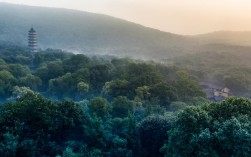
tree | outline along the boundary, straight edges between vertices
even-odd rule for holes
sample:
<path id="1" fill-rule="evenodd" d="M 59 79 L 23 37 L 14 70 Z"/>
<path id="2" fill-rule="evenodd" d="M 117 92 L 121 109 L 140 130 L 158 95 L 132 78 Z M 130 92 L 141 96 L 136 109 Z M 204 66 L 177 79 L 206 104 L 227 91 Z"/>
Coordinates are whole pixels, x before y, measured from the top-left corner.
<path id="1" fill-rule="evenodd" d="M 251 117 L 251 101 L 248 99 L 231 97 L 222 102 L 216 103 L 210 103 L 195 107 L 189 107 L 185 109 L 179 114 L 174 126 L 169 132 L 169 142 L 162 147 L 161 151 L 165 152 L 166 156 L 175 156 L 212 156 L 216 157 L 220 156 L 225 157 L 231 156 L 235 157 L 242 156 L 247 157 L 251 155 L 250 149 L 251 145 L 251 125 L 250 121 Z"/>
<path id="2" fill-rule="evenodd" d="M 176 102 L 173 102 L 169 105 L 168 110 L 173 112 L 181 110 L 188 106 L 186 103 L 178 101 L 174 101 Z"/>
<path id="3" fill-rule="evenodd" d="M 107 65 L 97 65 L 90 68 L 90 83 L 92 90 L 96 93 L 100 93 L 101 90 L 105 83 L 106 82 L 109 80 L 110 76 L 110 74 L 109 69 Z"/>
<path id="4" fill-rule="evenodd" d="M 31 93 L 35 94 L 31 89 L 27 87 L 23 87 L 15 86 L 13 89 L 12 96 L 9 98 L 8 99 L 12 100 L 16 100 L 24 96 L 29 93 Z"/>
<path id="5" fill-rule="evenodd" d="M 156 99 L 158 100 L 160 105 L 163 106 L 167 106 L 173 101 L 177 100 L 177 96 L 175 90 L 170 86 L 166 83 L 160 83 L 153 85 L 150 89 L 151 97 L 149 97 L 153 100 Z"/>
<path id="6" fill-rule="evenodd" d="M 39 86 L 43 85 L 42 84 L 42 80 L 38 77 L 31 74 L 26 75 L 25 77 L 21 77 L 19 80 L 20 84 L 23 86 L 29 87 L 29 88 L 33 90 L 37 90 Z"/>
<path id="7" fill-rule="evenodd" d="M 126 96 L 130 94 L 129 83 L 127 80 L 113 80 L 109 82 L 106 82 L 104 86 L 102 91 L 105 96 L 111 99 L 111 98 L 121 96 Z"/>
<path id="8" fill-rule="evenodd" d="M 226 87 L 230 88 L 231 90 L 232 91 L 237 94 L 243 94 L 249 92 L 251 87 L 250 85 L 251 81 L 250 76 L 251 78 L 251 73 L 249 69 L 243 68 L 237 68 L 235 67 L 228 70 L 223 77 L 223 81 Z"/>
<path id="9" fill-rule="evenodd" d="M 88 84 L 84 82 L 79 82 L 77 85 L 77 89 L 79 93 L 80 96 L 84 96 L 84 94 L 86 94 L 89 90 L 89 84 Z"/>
<path id="10" fill-rule="evenodd" d="M 209 126 L 209 121 L 210 119 L 205 111 L 197 107 L 188 107 L 179 114 L 176 123 L 175 123 L 173 128 L 168 132 L 169 134 L 169 141 L 167 145 L 162 148 L 162 152 L 163 151 L 165 150 L 166 156 L 174 156 L 172 157 L 181 156 L 196 156 L 195 152 L 194 154 L 194 150 L 195 148 L 191 145 L 189 144 L 191 139 L 194 135 L 199 134 L 201 130 L 203 130 Z"/>
<path id="11" fill-rule="evenodd" d="M 77 139 L 81 138 L 83 129 L 82 128 L 83 123 L 84 125 L 84 120 L 88 119 L 86 118 L 84 113 L 83 110 L 80 105 L 69 100 L 64 100 L 57 104 L 58 105 L 57 114 L 57 119 L 55 127 L 61 132 L 56 135 L 55 135 L 59 141 L 64 141 L 64 139 Z"/>
<path id="12" fill-rule="evenodd" d="M 12 88 L 16 85 L 16 78 L 9 72 L 5 70 L 1 70 L 3 71 L 0 71 L 0 99 L 5 99 L 5 98 L 10 96 L 12 92 Z"/>
<path id="13" fill-rule="evenodd" d="M 159 157 L 163 156 L 159 151 L 159 150 L 163 145 L 166 140 L 168 140 L 168 138 L 167 131 L 170 130 L 173 122 L 171 118 L 170 119 L 166 117 L 162 116 L 152 116 L 144 119 L 139 123 L 138 127 L 139 137 L 141 145 L 142 157 Z"/>
<path id="14" fill-rule="evenodd" d="M 3 157 L 14 157 L 16 156 L 16 152 L 18 147 L 18 136 L 16 136 L 8 132 L 3 134 L 3 139 L 0 143 L 0 155 Z"/>
<path id="15" fill-rule="evenodd" d="M 65 72 L 70 72 L 72 73 L 82 68 L 86 68 L 86 67 L 90 61 L 89 58 L 82 54 L 78 54 L 71 56 L 71 58 L 67 59 L 63 62 Z"/>
<path id="16" fill-rule="evenodd" d="M 90 81 L 90 72 L 88 68 L 82 68 L 73 73 L 74 80 L 75 78 L 77 82 L 84 82 L 89 83 Z"/>
<path id="17" fill-rule="evenodd" d="M 234 117 L 228 120 L 219 123 L 215 123 L 213 127 L 214 127 L 215 132 L 212 133 L 213 139 L 216 143 L 215 144 L 215 150 L 219 156 L 226 157 L 230 156 L 237 157 L 241 156 L 246 157 L 250 156 L 251 154 L 250 150 L 251 142 L 251 128 L 250 117 L 246 116 L 241 116 L 241 114 L 238 118 Z"/>
<path id="18" fill-rule="evenodd" d="M 135 99 L 137 100 L 137 99 L 142 101 L 147 100 L 149 100 L 150 96 L 151 98 L 150 88 L 147 86 L 144 86 L 140 87 L 136 87 L 138 88 L 134 91 L 136 91 L 136 95 Z"/>
<path id="19" fill-rule="evenodd" d="M 114 101 L 112 103 L 112 115 L 116 117 L 124 117 L 128 115 L 128 113 L 134 113 L 135 109 L 134 103 L 126 97 L 122 96 L 121 96 L 114 98 Z"/>
<path id="20" fill-rule="evenodd" d="M 64 75 L 64 71 L 62 62 L 60 61 L 52 61 L 48 63 L 45 63 L 41 64 L 37 70 L 35 75 L 39 77 L 40 78 L 41 78 L 43 86 L 43 88 L 45 91 L 48 87 L 50 78 L 51 79 L 54 79 L 59 77 L 63 75 Z"/>
<path id="21" fill-rule="evenodd" d="M 62 157 L 78 157 L 76 153 L 74 153 L 72 149 L 68 147 L 67 147 L 63 153 Z"/>
<path id="22" fill-rule="evenodd" d="M 63 75 L 64 73 L 63 64 L 62 62 L 57 60 L 58 61 L 52 61 L 47 63 L 47 74 L 49 77 L 50 78 L 55 78 Z"/>
<path id="23" fill-rule="evenodd" d="M 7 63 L 1 58 L 0 59 L 0 68 L 1 72 L 3 70 L 8 70 L 9 68 Z"/>
<path id="24" fill-rule="evenodd" d="M 127 146 L 127 140 L 119 137 L 120 136 L 115 136 L 117 137 L 113 138 L 111 145 L 113 145 L 110 147 L 112 147 L 110 151 L 111 151 L 111 157 L 128 157 L 129 151 L 128 153 Z"/>
<path id="25" fill-rule="evenodd" d="M 201 86 L 199 85 L 197 80 L 186 72 L 186 71 L 181 70 L 176 72 L 176 79 L 174 83 L 174 87 L 176 88 L 179 100 L 186 101 L 193 97 L 197 97 L 201 96 L 202 97 L 206 97 L 206 95 L 202 90 Z"/>
<path id="26" fill-rule="evenodd" d="M 138 87 L 147 86 L 151 86 L 155 84 L 157 84 L 161 82 L 164 82 L 164 78 L 156 68 L 154 65 L 145 63 L 137 63 L 139 64 L 133 63 L 135 64 L 130 64 L 128 67 L 127 73 L 125 74 L 124 78 L 130 82 L 130 88 L 134 89 L 134 90 Z"/>
<path id="27" fill-rule="evenodd" d="M 37 94 L 29 92 L 17 99 L 17 101 L 12 103 L 6 103 L 0 107 L 0 140 L 0 148 L 1 150 L 1 143 L 5 137 L 1 136 L 5 133 L 11 133 L 11 136 L 18 138 L 17 142 L 18 142 L 16 151 L 14 148 L 14 144 L 11 144 L 13 148 L 12 148 L 15 152 L 16 156 L 54 156 L 61 152 L 65 149 L 64 142 L 71 140 L 79 142 L 83 142 L 84 137 L 83 133 L 84 131 L 83 126 L 87 121 L 88 119 L 83 111 L 82 106 L 69 100 L 65 100 L 60 102 L 54 102 L 46 99 Z M 7 146 L 5 141 L 3 145 Z M 11 138 L 12 142 L 15 139 Z M 3 146 L 2 149 L 6 150 Z"/>
<path id="28" fill-rule="evenodd" d="M 29 75 L 29 69 L 28 71 L 27 67 L 24 66 L 19 64 L 10 64 L 8 65 L 9 67 L 9 72 L 11 72 L 12 73 L 14 77 L 18 78 L 26 76 L 28 73 Z"/>
<path id="29" fill-rule="evenodd" d="M 111 106 L 107 101 L 107 100 L 101 97 L 96 97 L 94 98 L 90 101 L 89 110 L 94 113 L 101 117 L 103 117 L 108 114 L 111 110 Z"/>
<path id="30" fill-rule="evenodd" d="M 41 151 L 42 155 L 53 155 L 49 154 L 55 150 L 46 150 L 46 146 L 49 145 L 51 138 L 54 138 L 57 124 L 57 121 L 55 120 L 56 116 L 57 105 L 48 100 L 41 97 L 40 95 L 32 93 L 27 93 L 22 97 L 18 99 L 15 103 L 8 103 L 1 107 L 1 115 L 0 126 L 1 132 L 11 132 L 14 136 L 18 136 L 18 142 L 20 142 L 17 149 L 16 156 L 20 156 L 24 155 L 33 154 L 34 149 Z M 34 147 L 27 148 L 32 142 Z M 40 140 L 37 145 L 35 144 L 38 139 Z M 26 141 L 29 139 L 36 141 Z"/>
<path id="31" fill-rule="evenodd" d="M 207 104 L 203 105 L 202 108 L 204 110 L 209 113 L 207 114 L 214 119 L 212 120 L 226 120 L 232 118 L 234 115 L 234 117 L 238 117 L 240 115 L 246 115 L 250 117 L 251 117 L 251 104 L 250 99 L 244 98 L 232 97 L 230 97 L 221 102 L 214 102 Z"/>
<path id="32" fill-rule="evenodd" d="M 77 86 L 77 85 L 74 79 L 73 78 L 71 73 L 66 73 L 66 74 L 62 76 L 55 79 L 51 79 L 49 82 L 49 87 L 48 91 L 53 95 L 60 99 L 62 98 L 69 97 L 73 97 L 73 99 L 76 92 Z M 68 90 L 65 90 L 66 89 Z"/>
<path id="33" fill-rule="evenodd" d="M 102 150 L 104 150 L 106 146 L 107 142 L 106 144 L 107 139 L 107 135 L 105 131 L 105 127 L 103 121 L 98 117 L 94 116 L 93 118 L 90 117 L 87 122 L 88 123 L 84 125 L 84 138 L 88 146 L 92 148 L 96 148 Z"/>

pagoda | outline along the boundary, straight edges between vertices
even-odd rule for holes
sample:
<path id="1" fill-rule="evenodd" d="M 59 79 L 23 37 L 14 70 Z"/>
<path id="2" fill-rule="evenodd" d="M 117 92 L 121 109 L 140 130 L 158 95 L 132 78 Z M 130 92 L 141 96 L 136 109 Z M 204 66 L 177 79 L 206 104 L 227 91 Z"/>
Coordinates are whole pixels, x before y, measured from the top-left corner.
<path id="1" fill-rule="evenodd" d="M 36 34 L 37 36 L 35 29 L 34 31 L 33 27 L 29 30 L 28 39 L 28 46 L 31 53 L 34 54 L 36 51 L 37 53 L 37 41 Z"/>

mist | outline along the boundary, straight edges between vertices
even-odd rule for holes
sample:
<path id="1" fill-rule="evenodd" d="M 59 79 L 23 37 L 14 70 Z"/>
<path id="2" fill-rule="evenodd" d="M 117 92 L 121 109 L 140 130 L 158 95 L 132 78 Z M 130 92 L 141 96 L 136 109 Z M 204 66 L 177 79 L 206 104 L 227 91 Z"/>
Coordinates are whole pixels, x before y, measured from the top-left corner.
<path id="1" fill-rule="evenodd" d="M 0 2 L 5 2 L 30 5 L 35 6 L 41 6 L 63 8 L 79 10 L 109 15 L 120 18 L 149 27 L 172 33 L 188 35 L 195 34 L 199 34 L 222 30 L 241 31 L 251 30 L 251 22 L 249 22 L 251 18 L 251 10 L 250 12 L 251 2 L 247 0 L 223 0 L 219 1 L 215 0 L 191 0 L 187 1 L 179 0 L 149 0 L 145 1 L 141 0 L 129 0 L 125 1 L 109 0 L 104 0 L 100 1 L 96 0 L 91 1 L 85 0 L 71 0 L 73 1 L 65 0 L 60 1 L 54 0 L 41 1 L 23 0 L 0 0 Z"/>

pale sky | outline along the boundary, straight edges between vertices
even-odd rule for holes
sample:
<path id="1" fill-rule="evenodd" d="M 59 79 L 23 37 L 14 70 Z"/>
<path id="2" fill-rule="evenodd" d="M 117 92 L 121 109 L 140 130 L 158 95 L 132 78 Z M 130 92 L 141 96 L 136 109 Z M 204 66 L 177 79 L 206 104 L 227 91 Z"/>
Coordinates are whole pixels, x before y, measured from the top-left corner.
<path id="1" fill-rule="evenodd" d="M 169 32 L 180 34 L 197 34 L 223 30 L 242 31 L 251 30 L 251 0 L 0 0 L 0 2 L 5 2 L 40 6 L 44 6 L 73 9 L 105 14 L 124 19 L 150 27 Z"/>

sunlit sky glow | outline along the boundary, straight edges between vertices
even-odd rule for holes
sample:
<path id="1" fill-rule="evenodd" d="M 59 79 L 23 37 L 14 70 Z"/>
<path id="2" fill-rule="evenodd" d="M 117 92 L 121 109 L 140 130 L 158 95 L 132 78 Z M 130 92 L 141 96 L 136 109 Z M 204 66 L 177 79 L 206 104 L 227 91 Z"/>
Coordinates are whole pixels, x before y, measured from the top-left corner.
<path id="1" fill-rule="evenodd" d="M 150 27 L 179 34 L 197 34 L 223 30 L 242 31 L 251 30 L 251 0 L 0 0 L 0 2 L 5 2 L 38 6 L 43 6 L 73 9 L 105 14 L 124 19 Z"/>

